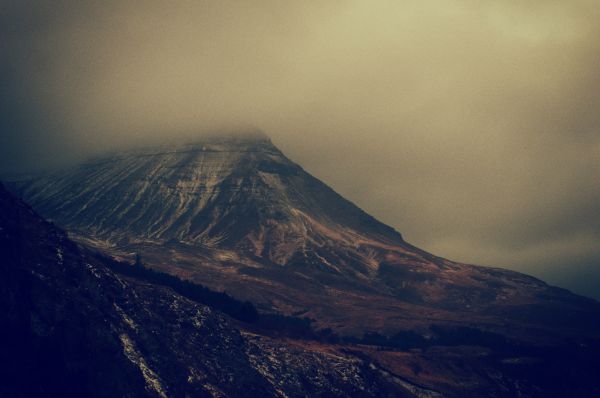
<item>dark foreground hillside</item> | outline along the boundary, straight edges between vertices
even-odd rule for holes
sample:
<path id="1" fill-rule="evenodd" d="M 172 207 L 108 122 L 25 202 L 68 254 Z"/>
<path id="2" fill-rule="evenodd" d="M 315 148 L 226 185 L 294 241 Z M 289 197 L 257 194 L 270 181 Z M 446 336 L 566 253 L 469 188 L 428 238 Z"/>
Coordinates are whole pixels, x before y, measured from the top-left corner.
<path id="1" fill-rule="evenodd" d="M 0 186 L 0 310 L 2 314 L 0 321 L 0 397 L 206 397 L 333 396 L 413 396 L 401 385 L 388 381 L 364 361 L 352 355 L 333 355 L 292 345 L 286 345 L 270 339 L 241 332 L 222 316 L 206 306 L 190 301 L 169 289 L 116 276 L 98 259 L 84 255 L 61 231 L 39 217 L 28 207 Z"/>

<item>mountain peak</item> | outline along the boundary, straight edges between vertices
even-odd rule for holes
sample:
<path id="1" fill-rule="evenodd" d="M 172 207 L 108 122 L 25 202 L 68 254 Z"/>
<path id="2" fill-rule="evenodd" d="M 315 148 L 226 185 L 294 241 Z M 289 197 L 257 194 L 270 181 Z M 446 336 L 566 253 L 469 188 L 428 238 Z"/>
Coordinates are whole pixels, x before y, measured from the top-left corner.
<path id="1" fill-rule="evenodd" d="M 73 231 L 91 233 L 96 237 L 113 241 L 143 239 L 157 242 L 176 241 L 197 246 L 235 249 L 280 265 L 305 263 L 306 257 L 325 258 L 316 252 L 325 244 L 354 251 L 357 239 L 395 244 L 404 244 L 399 233 L 367 214 L 290 160 L 260 131 L 208 134 L 189 143 L 134 150 L 96 159 L 70 171 L 24 185 L 21 193 L 44 215 Z M 359 263 L 352 254 L 345 262 Z M 361 265 L 360 272 L 369 272 Z"/>
<path id="2" fill-rule="evenodd" d="M 246 130 L 220 130 L 208 133 L 204 133 L 194 137 L 195 138 L 188 138 L 187 144 L 227 144 L 225 143 L 234 144 L 272 144 L 270 137 L 260 129 L 248 129 Z"/>
<path id="3" fill-rule="evenodd" d="M 206 137 L 221 137 L 225 139 L 243 140 L 250 141 L 270 141 L 270 137 L 263 131 L 259 129 L 247 129 L 243 130 L 225 130 L 216 132 L 211 134 L 207 134 Z"/>
<path id="4" fill-rule="evenodd" d="M 98 162 L 103 163 L 108 160 L 112 161 L 129 157 L 143 156 L 162 155 L 172 153 L 211 152 L 268 152 L 281 154 L 266 134 L 259 130 L 241 130 L 237 131 L 220 131 L 209 133 L 205 133 L 182 139 L 182 138 L 144 146 L 139 146 L 132 149 L 120 150 L 113 151 L 96 156 L 88 160 L 85 164 L 95 163 Z"/>

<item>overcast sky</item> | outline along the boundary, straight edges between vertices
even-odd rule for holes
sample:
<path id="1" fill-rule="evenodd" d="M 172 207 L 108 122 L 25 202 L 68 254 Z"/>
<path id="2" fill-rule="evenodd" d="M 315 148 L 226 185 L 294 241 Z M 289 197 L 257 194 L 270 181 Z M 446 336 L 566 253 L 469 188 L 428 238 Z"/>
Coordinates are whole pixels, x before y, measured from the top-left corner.
<path id="1" fill-rule="evenodd" d="M 582 293 L 600 297 L 600 9 L 597 0 L 313 1 L 164 1 L 0 0 L 0 171 L 4 173 L 51 167 L 113 148 L 140 145 L 214 129 L 261 128 L 292 159 L 370 213 L 399 230 L 408 241 L 449 259 L 521 270 Z"/>

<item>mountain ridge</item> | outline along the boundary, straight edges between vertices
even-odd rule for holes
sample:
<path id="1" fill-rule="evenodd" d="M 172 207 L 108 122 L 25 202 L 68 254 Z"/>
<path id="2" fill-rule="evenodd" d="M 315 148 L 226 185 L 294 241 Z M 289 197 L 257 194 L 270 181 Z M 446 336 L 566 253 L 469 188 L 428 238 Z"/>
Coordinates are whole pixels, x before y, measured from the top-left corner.
<path id="1" fill-rule="evenodd" d="M 299 166 L 288 159 L 266 138 L 231 139 L 213 139 L 183 146 L 172 147 L 172 150 L 142 150 L 93 160 L 83 164 L 80 168 L 84 174 L 100 180 L 93 189 L 97 191 L 101 189 L 98 184 L 111 184 L 108 180 L 97 175 L 97 170 L 110 164 L 127 163 L 122 167 L 133 167 L 131 173 L 126 176 L 127 170 L 119 170 L 121 180 L 112 188 L 111 194 L 120 196 L 120 206 L 105 206 L 95 212 L 113 213 L 107 216 L 113 223 L 107 228 L 98 227 L 98 216 L 94 212 L 83 221 L 85 227 L 95 229 L 94 233 L 102 237 L 112 235 L 122 227 L 121 223 L 125 221 L 124 230 L 133 229 L 139 236 L 164 240 L 175 239 L 185 242 L 206 242 L 224 240 L 223 233 L 232 233 L 225 225 L 210 225 L 210 210 L 223 211 L 212 207 L 220 202 L 219 194 L 234 195 L 239 191 L 254 201 L 243 209 L 245 218 L 254 221 L 262 216 L 273 219 L 283 218 L 298 225 L 310 223 L 306 213 L 328 219 L 339 224 L 349 222 L 354 229 L 367 227 L 390 240 L 401 241 L 402 237 L 398 232 L 376 220 L 307 173 Z M 69 200 L 52 205 L 52 201 L 45 197 L 53 193 L 43 192 L 47 187 L 40 189 L 40 198 L 28 188 L 22 193 L 50 219 L 56 218 L 69 225 L 69 219 L 81 218 L 82 212 L 101 204 L 90 192 L 83 189 L 84 184 L 70 184 L 56 189 L 73 191 Z M 282 178 L 291 179 L 300 175 L 304 186 L 298 187 L 292 185 L 289 191 L 282 189 Z M 152 192 L 153 197 L 143 198 L 147 202 L 140 205 L 140 198 L 155 185 L 160 186 Z M 306 188 L 315 189 L 316 198 L 300 194 Z M 169 167 L 181 171 L 164 179 L 159 173 L 169 173 Z M 235 210 L 244 205 L 245 197 L 236 197 Z M 163 208 L 155 210 L 149 202 L 157 199 Z M 144 161 L 159 163 L 152 170 Z M 130 205 L 134 202 L 143 208 L 138 212 Z M 136 189 L 128 192 L 129 177 Z M 161 214 L 161 220 L 143 212 Z M 329 201 L 336 201 L 336 206 L 326 206 Z M 167 212 L 173 219 L 165 220 Z M 140 222 L 145 217 L 149 217 L 148 222 Z M 197 168 L 206 168 L 196 174 Z"/>

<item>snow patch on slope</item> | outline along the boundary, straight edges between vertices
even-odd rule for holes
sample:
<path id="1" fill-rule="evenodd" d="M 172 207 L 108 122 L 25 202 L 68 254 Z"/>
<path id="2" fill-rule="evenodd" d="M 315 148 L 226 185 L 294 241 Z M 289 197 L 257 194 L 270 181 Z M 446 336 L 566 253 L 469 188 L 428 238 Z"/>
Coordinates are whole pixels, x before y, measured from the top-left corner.
<path id="1" fill-rule="evenodd" d="M 127 334 L 124 333 L 119 336 L 123 347 L 124 352 L 128 359 L 139 368 L 146 382 L 146 386 L 147 390 L 156 392 L 161 398 L 166 398 L 168 397 L 162 385 L 159 377 L 148 365 L 143 357 L 137 349 L 131 339 Z"/>

